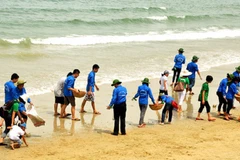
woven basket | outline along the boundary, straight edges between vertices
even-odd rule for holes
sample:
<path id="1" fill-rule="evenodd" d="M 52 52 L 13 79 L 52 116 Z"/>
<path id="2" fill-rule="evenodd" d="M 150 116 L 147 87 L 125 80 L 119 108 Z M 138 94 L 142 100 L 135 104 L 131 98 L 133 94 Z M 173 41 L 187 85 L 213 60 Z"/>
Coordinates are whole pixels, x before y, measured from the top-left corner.
<path id="1" fill-rule="evenodd" d="M 239 102 L 240 102 L 240 96 L 239 95 L 235 95 L 235 99 Z"/>
<path id="2" fill-rule="evenodd" d="M 153 110 L 159 110 L 165 105 L 161 103 L 155 106 L 154 104 L 149 104 L 149 107 Z"/>

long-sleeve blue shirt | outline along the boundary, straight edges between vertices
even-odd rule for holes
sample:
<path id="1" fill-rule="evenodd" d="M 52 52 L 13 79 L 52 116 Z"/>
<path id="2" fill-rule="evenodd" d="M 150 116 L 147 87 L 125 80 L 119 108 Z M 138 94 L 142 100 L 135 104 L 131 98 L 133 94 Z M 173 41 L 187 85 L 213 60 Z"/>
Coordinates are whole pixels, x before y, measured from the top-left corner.
<path id="1" fill-rule="evenodd" d="M 110 103 L 109 106 L 114 106 L 112 105 L 120 104 L 124 102 L 126 102 L 127 90 L 126 88 L 121 85 L 117 86 L 113 91 L 112 98 Z"/>
<path id="2" fill-rule="evenodd" d="M 64 96 L 73 96 L 73 94 L 71 90 L 68 89 L 70 88 L 74 88 L 75 78 L 71 75 L 70 77 L 69 75 L 65 81 L 64 86 Z"/>
<path id="3" fill-rule="evenodd" d="M 168 104 L 171 104 L 174 99 L 170 96 L 166 95 L 162 95 L 161 97 L 161 101 Z"/>
<path id="4" fill-rule="evenodd" d="M 95 72 L 93 71 L 91 71 L 88 76 L 88 80 L 86 89 L 87 93 L 90 89 L 91 86 L 91 92 L 94 92 L 95 82 Z"/>
<path id="5" fill-rule="evenodd" d="M 18 97 L 15 90 L 16 87 L 12 81 L 9 81 L 4 84 L 5 90 L 5 103 L 7 103 L 9 101 L 18 99 Z"/>
<path id="6" fill-rule="evenodd" d="M 234 77 L 235 77 L 239 78 L 240 76 L 240 74 L 236 71 L 234 72 L 233 73 Z"/>
<path id="7" fill-rule="evenodd" d="M 175 56 L 174 60 L 175 64 L 174 67 L 178 68 L 182 68 L 182 64 L 185 64 L 185 56 L 183 54 L 179 53 L 179 54 Z"/>
<path id="8" fill-rule="evenodd" d="M 198 70 L 198 66 L 195 62 L 192 62 L 188 63 L 188 64 L 186 69 L 191 72 L 193 73 L 187 78 L 194 79 L 195 79 L 195 71 L 196 73 L 199 69 Z"/>
<path id="9" fill-rule="evenodd" d="M 226 78 L 222 79 L 222 80 L 219 85 L 217 92 L 220 92 L 224 95 L 222 96 L 226 96 L 226 92 L 228 80 L 229 79 Z"/>
<path id="10" fill-rule="evenodd" d="M 27 94 L 26 89 L 25 88 L 19 89 L 17 86 L 15 89 L 16 94 L 18 98 L 21 96 L 25 94 Z M 25 111 L 26 111 L 25 104 L 21 102 L 19 104 L 19 110 L 20 112 Z M 28 97 L 27 102 L 30 103 L 31 101 L 30 97 L 29 99 Z"/>
<path id="11" fill-rule="evenodd" d="M 228 90 L 226 96 L 227 99 L 234 99 L 234 95 L 238 93 L 237 87 L 235 83 L 231 83 L 228 87 Z"/>
<path id="12" fill-rule="evenodd" d="M 145 84 L 142 85 L 138 87 L 138 90 L 135 96 L 133 97 L 135 98 L 139 97 L 139 104 L 147 105 L 148 103 L 148 97 L 150 97 L 152 101 L 152 103 L 155 103 L 154 97 L 153 97 L 151 89 Z"/>

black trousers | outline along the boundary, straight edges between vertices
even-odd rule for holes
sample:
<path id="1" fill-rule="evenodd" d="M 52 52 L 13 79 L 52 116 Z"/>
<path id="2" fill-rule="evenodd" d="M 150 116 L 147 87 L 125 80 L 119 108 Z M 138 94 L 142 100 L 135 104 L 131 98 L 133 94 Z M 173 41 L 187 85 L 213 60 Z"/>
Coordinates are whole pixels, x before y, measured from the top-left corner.
<path id="1" fill-rule="evenodd" d="M 172 81 L 173 84 L 175 80 L 175 76 L 176 78 L 176 84 L 180 75 L 181 69 L 182 68 L 176 68 L 174 71 Z"/>
<path id="2" fill-rule="evenodd" d="M 201 100 L 200 103 L 200 107 L 198 111 L 199 113 L 203 113 L 202 112 L 204 108 L 205 105 L 206 107 L 207 114 L 208 113 L 210 113 L 210 106 L 207 100 L 206 102 L 205 100 L 205 104 L 202 104 Z"/>
<path id="3" fill-rule="evenodd" d="M 232 109 L 233 105 L 233 99 L 227 99 L 227 112 L 226 110 L 227 114 L 230 114 L 230 110 Z"/>
<path id="4" fill-rule="evenodd" d="M 126 102 L 123 102 L 123 103 L 115 105 L 114 106 L 113 111 L 114 109 L 114 121 L 115 119 L 114 128 L 114 134 L 118 134 L 119 132 L 119 121 L 120 119 L 120 124 L 121 132 L 122 134 L 126 134 L 125 124 L 126 112 Z"/>
<path id="5" fill-rule="evenodd" d="M 4 111 L 2 107 L 0 109 L 0 118 L 1 116 L 4 120 L 5 122 L 5 129 L 3 133 L 4 133 L 4 134 L 3 138 L 5 138 L 8 133 L 10 130 L 11 129 L 6 128 L 10 126 L 11 126 L 11 122 L 12 118 L 11 119 L 11 114 L 8 113 L 8 111 Z"/>
<path id="6" fill-rule="evenodd" d="M 221 92 L 217 92 L 218 100 L 219 98 L 218 112 L 222 111 L 221 110 L 222 104 L 223 106 L 223 111 L 226 112 L 226 108 L 227 102 L 224 98 L 222 93 Z"/>

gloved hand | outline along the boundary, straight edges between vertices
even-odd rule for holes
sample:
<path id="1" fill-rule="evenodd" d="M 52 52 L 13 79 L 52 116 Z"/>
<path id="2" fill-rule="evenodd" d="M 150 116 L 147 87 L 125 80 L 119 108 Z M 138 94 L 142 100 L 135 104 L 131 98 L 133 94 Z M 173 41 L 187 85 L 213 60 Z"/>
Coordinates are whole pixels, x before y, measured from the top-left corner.
<path id="1" fill-rule="evenodd" d="M 133 102 L 133 100 L 137 101 L 137 99 L 133 97 L 132 100 Z"/>

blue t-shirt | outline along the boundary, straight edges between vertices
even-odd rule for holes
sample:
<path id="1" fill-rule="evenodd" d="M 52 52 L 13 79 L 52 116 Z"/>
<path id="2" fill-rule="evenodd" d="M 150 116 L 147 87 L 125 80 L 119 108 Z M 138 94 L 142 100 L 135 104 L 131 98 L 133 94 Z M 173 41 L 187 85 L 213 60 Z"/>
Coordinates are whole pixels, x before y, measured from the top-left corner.
<path id="1" fill-rule="evenodd" d="M 219 85 L 217 92 L 220 92 L 224 95 L 222 96 L 226 96 L 226 91 L 228 80 L 226 77 L 224 80 L 223 78 Z"/>
<path id="2" fill-rule="evenodd" d="M 112 105 L 120 104 L 124 102 L 126 102 L 127 90 L 126 88 L 120 85 L 116 87 L 113 91 L 112 98 L 110 103 L 109 106 L 114 106 Z"/>
<path id="3" fill-rule="evenodd" d="M 239 78 L 240 76 L 240 74 L 236 71 L 234 72 L 233 73 L 234 77 L 235 77 Z"/>
<path id="4" fill-rule="evenodd" d="M 187 69 L 189 72 L 193 72 L 192 73 L 188 78 L 195 79 L 195 72 L 199 71 L 198 70 L 198 66 L 195 62 L 192 62 L 188 63 L 186 70 Z"/>
<path id="5" fill-rule="evenodd" d="M 94 92 L 94 89 L 95 85 L 94 87 L 95 83 L 95 72 L 93 71 L 91 71 L 88 76 L 88 81 L 86 89 L 87 93 L 89 91 L 90 87 L 92 87 L 91 90 L 91 92 Z"/>
<path id="6" fill-rule="evenodd" d="M 75 78 L 74 79 L 73 75 L 69 76 L 68 76 L 65 81 L 64 86 L 64 96 L 73 96 L 73 94 L 71 90 L 68 89 L 70 88 L 74 88 Z"/>
<path id="7" fill-rule="evenodd" d="M 182 64 L 185 64 L 185 56 L 184 55 L 179 53 L 179 54 L 175 56 L 174 60 L 175 64 L 174 67 L 178 68 L 182 68 Z"/>
<path id="8" fill-rule="evenodd" d="M 15 89 L 16 87 L 12 81 L 9 81 L 4 84 L 5 90 L 5 103 L 7 103 L 9 101 L 18 99 Z"/>
<path id="9" fill-rule="evenodd" d="M 174 99 L 170 96 L 166 95 L 162 95 L 161 97 L 161 101 L 167 103 L 167 104 L 171 104 Z"/>
<path id="10" fill-rule="evenodd" d="M 155 102 L 154 97 L 153 97 L 151 89 L 145 84 L 144 84 L 140 86 L 139 85 L 138 90 L 136 94 L 134 97 L 135 98 L 139 97 L 139 104 L 147 105 L 148 103 L 148 98 L 149 96 L 154 104 Z"/>
<path id="11" fill-rule="evenodd" d="M 235 83 L 231 83 L 228 87 L 228 90 L 226 96 L 227 99 L 234 99 L 234 95 L 238 93 L 238 91 Z"/>

